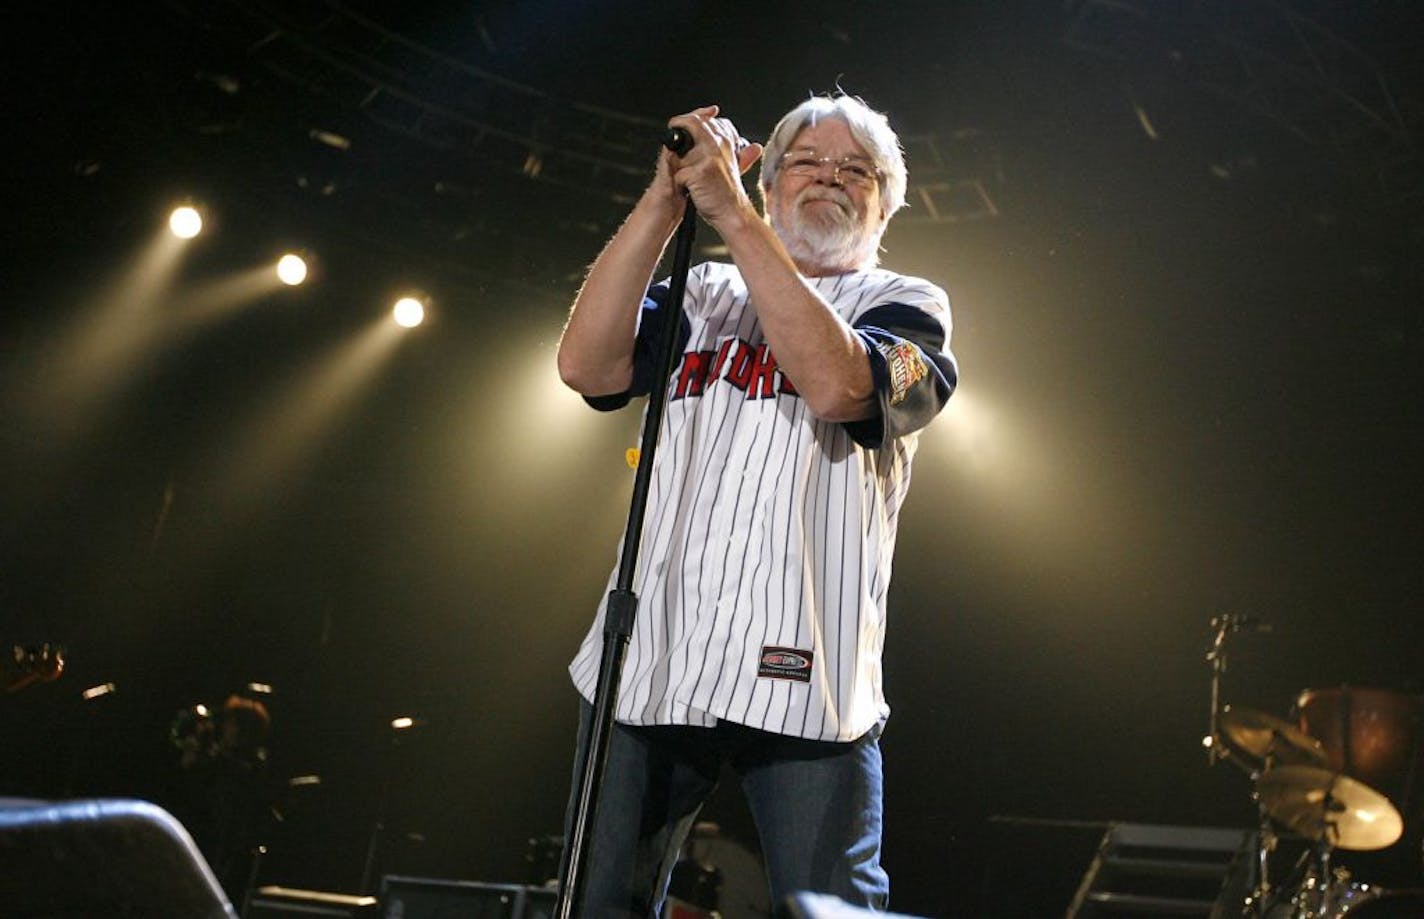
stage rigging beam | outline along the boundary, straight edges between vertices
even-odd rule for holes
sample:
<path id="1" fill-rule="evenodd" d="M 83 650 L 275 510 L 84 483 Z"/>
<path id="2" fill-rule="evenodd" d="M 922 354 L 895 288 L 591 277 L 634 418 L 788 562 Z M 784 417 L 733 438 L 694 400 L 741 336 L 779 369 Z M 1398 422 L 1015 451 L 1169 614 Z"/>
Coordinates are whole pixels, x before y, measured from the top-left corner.
<path id="1" fill-rule="evenodd" d="M 1119 60 L 1154 76 L 1168 70 L 1273 121 L 1298 138 L 1331 154 L 1346 169 L 1369 176 L 1382 194 L 1400 201 L 1417 200 L 1424 191 L 1424 165 L 1417 142 L 1418 120 L 1402 103 L 1373 57 L 1288 3 L 1271 0 L 1212 0 L 1188 4 L 1170 0 L 1069 0 L 1062 41 L 1073 48 Z"/>
<path id="2" fill-rule="evenodd" d="M 449 57 L 400 34 L 334 0 L 292 0 L 280 4 L 261 0 L 223 0 L 215 4 L 196 4 L 189 0 L 170 0 L 196 19 L 208 19 L 211 30 L 231 33 L 253 60 L 273 75 L 379 127 L 458 157 L 466 157 L 506 173 L 592 195 L 623 209 L 637 199 L 647 181 L 652 153 L 663 130 L 663 121 L 564 100 Z M 906 217 L 913 221 L 948 222 L 997 216 L 1002 173 L 996 156 L 984 156 L 982 137 L 968 131 L 963 138 L 907 137 L 913 174 Z"/>

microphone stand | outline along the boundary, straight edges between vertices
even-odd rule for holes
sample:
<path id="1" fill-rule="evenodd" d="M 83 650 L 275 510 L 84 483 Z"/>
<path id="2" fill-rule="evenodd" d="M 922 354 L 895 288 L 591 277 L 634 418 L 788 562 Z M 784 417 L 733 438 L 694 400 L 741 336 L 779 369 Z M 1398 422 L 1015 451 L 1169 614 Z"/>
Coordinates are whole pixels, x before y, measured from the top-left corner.
<path id="1" fill-rule="evenodd" d="M 1230 615 L 1211 619 L 1211 626 L 1217 630 L 1211 648 L 1206 656 L 1206 660 L 1211 666 L 1210 691 L 1210 712 L 1206 747 L 1209 766 L 1225 758 L 1226 754 L 1221 739 L 1219 726 L 1221 686 L 1222 678 L 1227 669 L 1226 640 L 1232 629 Z"/>
<path id="2" fill-rule="evenodd" d="M 605 613 L 602 654 L 587 742 L 580 753 L 579 786 L 570 838 L 566 843 L 554 916 L 563 919 L 573 916 L 581 900 L 589 853 L 589 843 L 606 764 L 620 681 L 638 607 L 638 598 L 632 589 L 650 485 L 653 462 L 667 394 L 667 382 L 673 370 L 679 323 L 674 313 L 683 303 L 697 216 L 694 205 L 689 196 L 677 233 L 668 295 L 663 308 L 668 310 L 658 350 L 658 369 L 649 396 L 642 435 L 639 458 L 615 587 L 609 592 Z M 663 144 L 675 153 L 684 154 L 692 145 L 692 138 L 680 129 L 670 129 Z"/>

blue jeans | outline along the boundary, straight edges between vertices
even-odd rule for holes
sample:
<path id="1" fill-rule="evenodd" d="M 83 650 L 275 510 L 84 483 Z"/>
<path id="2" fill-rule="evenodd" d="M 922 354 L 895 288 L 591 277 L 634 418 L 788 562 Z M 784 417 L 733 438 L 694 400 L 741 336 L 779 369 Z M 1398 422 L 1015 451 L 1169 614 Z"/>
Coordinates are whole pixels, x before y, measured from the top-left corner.
<path id="1" fill-rule="evenodd" d="M 722 720 L 713 728 L 674 726 L 641 727 L 615 724 L 588 853 L 580 917 L 658 917 L 675 863 L 700 808 L 715 787 L 723 763 L 729 763 L 739 779 L 758 830 L 773 903 L 780 904 L 794 891 L 830 893 L 851 904 L 884 910 L 888 899 L 888 877 L 879 862 L 882 827 L 882 770 L 877 731 L 849 743 L 813 741 L 766 732 Z M 592 705 L 582 703 L 575 773 L 566 824 L 571 823 L 580 779 L 578 771 L 592 720 Z"/>

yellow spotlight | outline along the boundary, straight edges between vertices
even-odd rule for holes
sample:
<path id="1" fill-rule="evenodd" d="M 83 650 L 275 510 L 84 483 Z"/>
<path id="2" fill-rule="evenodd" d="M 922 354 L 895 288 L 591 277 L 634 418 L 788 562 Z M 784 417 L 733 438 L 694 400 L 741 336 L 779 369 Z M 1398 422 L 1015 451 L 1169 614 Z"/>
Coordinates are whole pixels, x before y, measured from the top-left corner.
<path id="1" fill-rule="evenodd" d="M 395 322 L 399 325 L 406 328 L 413 328 L 421 324 L 424 318 L 424 306 L 418 299 L 411 297 L 404 297 L 397 301 L 392 309 Z"/>
<path id="2" fill-rule="evenodd" d="M 414 727 L 416 723 L 414 718 L 407 716 L 401 716 L 392 720 L 390 724 L 391 728 L 395 730 L 405 730 Z"/>
<path id="3" fill-rule="evenodd" d="M 306 262 L 300 255 L 289 253 L 282 256 L 278 261 L 276 267 L 276 273 L 281 282 L 289 286 L 297 286 L 304 282 L 308 275 L 308 267 Z"/>
<path id="4" fill-rule="evenodd" d="M 169 222 L 169 228 L 174 235 L 182 239 L 190 239 L 196 237 L 201 231 L 203 222 L 201 215 L 194 207 L 184 205 L 174 209 L 170 215 Z"/>
<path id="5" fill-rule="evenodd" d="M 111 681 L 88 688 L 81 693 L 81 698 L 85 701 L 90 701 L 117 692 L 117 686 Z"/>

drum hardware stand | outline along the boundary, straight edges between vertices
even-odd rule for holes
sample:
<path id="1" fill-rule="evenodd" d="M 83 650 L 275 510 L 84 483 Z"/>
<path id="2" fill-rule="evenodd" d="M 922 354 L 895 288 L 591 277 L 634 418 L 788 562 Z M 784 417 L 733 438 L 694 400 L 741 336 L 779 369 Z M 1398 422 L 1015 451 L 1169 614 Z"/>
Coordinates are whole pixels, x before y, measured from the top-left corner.
<path id="1" fill-rule="evenodd" d="M 1265 917 L 1271 905 L 1275 892 L 1270 880 L 1269 858 L 1276 849 L 1279 839 L 1273 828 L 1264 802 L 1259 793 L 1253 793 L 1258 813 L 1258 826 L 1256 838 L 1256 885 L 1246 899 L 1244 916 Z M 1252 784 L 1256 784 L 1261 773 L 1256 772 L 1251 775 Z"/>
<path id="2" fill-rule="evenodd" d="M 1291 915 L 1292 919 L 1328 919 L 1332 914 L 1333 892 L 1345 878 L 1333 875 L 1331 866 L 1333 846 L 1328 838 L 1334 826 L 1330 825 L 1312 849 L 1306 855 L 1310 860 L 1305 876 L 1292 903 L 1295 908 Z"/>
<path id="3" fill-rule="evenodd" d="M 1211 666 L 1209 727 L 1205 741 L 1209 767 L 1228 756 L 1220 737 L 1219 715 L 1221 708 L 1220 698 L 1222 678 L 1227 668 L 1226 639 L 1232 628 L 1232 616 L 1226 615 L 1211 618 L 1211 626 L 1217 630 L 1212 645 L 1205 658 Z"/>
<path id="4" fill-rule="evenodd" d="M 1343 915 L 1340 893 L 1350 887 L 1351 875 L 1349 869 L 1332 867 L 1333 852 L 1339 839 L 1338 825 L 1327 815 L 1344 808 L 1333 795 L 1330 789 L 1326 789 L 1322 807 L 1326 816 L 1319 839 L 1302 854 L 1295 871 L 1303 873 L 1299 884 L 1291 888 L 1295 891 L 1290 901 L 1289 919 L 1335 919 Z"/>
<path id="5" fill-rule="evenodd" d="M 1221 689 L 1224 675 L 1228 668 L 1227 640 L 1232 633 L 1248 627 L 1264 628 L 1246 616 L 1237 614 L 1224 614 L 1211 618 L 1209 626 L 1216 631 L 1205 659 L 1211 668 L 1210 687 L 1210 703 L 1208 733 L 1204 739 L 1209 767 L 1231 756 L 1229 749 L 1222 740 L 1220 718 L 1222 710 Z M 1243 916 L 1265 917 L 1275 894 L 1270 877 L 1269 859 L 1279 842 L 1260 794 L 1252 794 L 1256 801 L 1258 816 L 1255 860 L 1256 884 L 1246 899 Z M 1262 774 L 1273 766 L 1273 755 L 1268 753 L 1264 768 L 1249 773 L 1254 787 Z"/>
<path id="6" fill-rule="evenodd" d="M 240 905 L 238 916 L 244 919 L 249 916 L 253 895 L 256 890 L 262 862 L 267 852 L 266 844 L 257 843 L 251 850 L 251 861 L 242 894 L 242 901 Z"/>
<path id="7" fill-rule="evenodd" d="M 1209 730 L 1204 742 L 1208 755 L 1208 765 L 1212 765 L 1226 758 L 1228 754 L 1221 740 L 1219 718 L 1223 708 L 1221 704 L 1221 682 L 1227 668 L 1226 641 L 1231 633 L 1244 630 L 1259 632 L 1272 632 L 1272 625 L 1254 617 L 1242 614 L 1223 614 L 1212 618 L 1209 625 L 1216 630 L 1212 645 L 1205 658 L 1211 666 Z"/>
<path id="8" fill-rule="evenodd" d="M 1247 900 L 1247 907 L 1243 917 L 1261 917 L 1274 916 L 1283 919 L 1336 919 L 1333 910 L 1333 892 L 1337 886 L 1348 879 L 1348 873 L 1338 868 L 1332 876 L 1331 861 L 1332 846 L 1324 836 L 1311 847 L 1302 852 L 1287 876 L 1288 882 L 1275 889 L 1258 887 Z"/>

